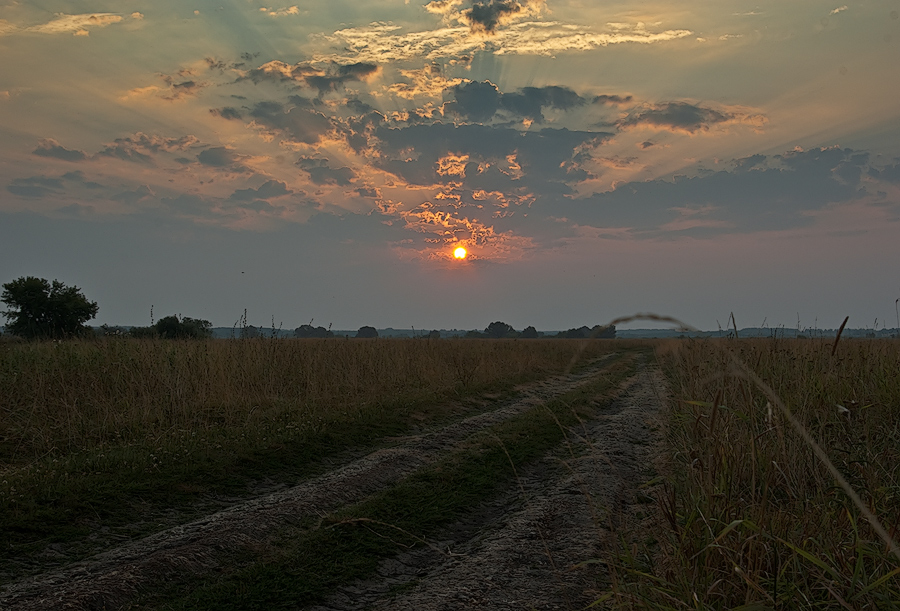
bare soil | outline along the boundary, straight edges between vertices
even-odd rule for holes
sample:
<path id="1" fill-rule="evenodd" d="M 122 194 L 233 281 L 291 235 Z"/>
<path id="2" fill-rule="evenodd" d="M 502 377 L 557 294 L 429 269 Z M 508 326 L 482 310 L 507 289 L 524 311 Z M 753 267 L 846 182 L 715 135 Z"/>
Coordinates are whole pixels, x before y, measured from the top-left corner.
<path id="1" fill-rule="evenodd" d="M 369 609 L 562 609 L 582 607 L 596 596 L 598 570 L 587 561 L 598 558 L 621 517 L 646 500 L 638 486 L 652 478 L 652 458 L 658 443 L 657 413 L 666 393 L 662 374 L 653 366 L 641 364 L 637 375 L 623 385 L 619 398 L 596 418 L 570 431 L 566 443 L 518 474 L 518 481 L 505 494 L 479 506 L 424 547 L 382 562 L 377 576 L 339 589 L 318 611 Z M 525 387 L 517 400 L 441 428 L 396 440 L 394 446 L 380 449 L 295 486 L 253 498 L 199 519 L 105 551 L 92 558 L 8 584 L 0 595 L 0 608 L 8 610 L 113 609 L 127 607 L 138 595 L 186 574 L 202 575 L 227 565 L 236 553 L 262 549 L 273 532 L 316 520 L 342 506 L 358 502 L 448 454 L 465 438 L 582 385 L 603 372 L 599 362 L 581 372 L 553 377 Z"/>

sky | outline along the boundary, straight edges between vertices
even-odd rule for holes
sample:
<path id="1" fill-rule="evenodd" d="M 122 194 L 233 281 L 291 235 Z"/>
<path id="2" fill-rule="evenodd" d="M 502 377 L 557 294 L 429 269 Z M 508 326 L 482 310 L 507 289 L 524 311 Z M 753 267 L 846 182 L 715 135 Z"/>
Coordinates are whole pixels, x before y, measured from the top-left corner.
<path id="1" fill-rule="evenodd" d="M 850 327 L 896 327 L 900 285 L 900 4 L 895 0 L 685 0 L 681 2 L 561 0 L 330 0 L 272 4 L 267 0 L 82 0 L 0 1 L 0 282 L 33 275 L 77 286 L 101 308 L 94 324 L 145 325 L 169 313 L 207 319 L 217 326 L 233 326 L 246 310 L 249 324 L 291 328 L 310 323 L 347 330 L 358 326 L 479 329 L 498 319 L 518 328 L 565 329 L 646 311 L 675 317 L 701 329 L 725 327 L 731 313 L 739 326 L 837 327 L 847 315 Z M 469 253 L 462 261 L 452 256 L 460 245 Z"/>

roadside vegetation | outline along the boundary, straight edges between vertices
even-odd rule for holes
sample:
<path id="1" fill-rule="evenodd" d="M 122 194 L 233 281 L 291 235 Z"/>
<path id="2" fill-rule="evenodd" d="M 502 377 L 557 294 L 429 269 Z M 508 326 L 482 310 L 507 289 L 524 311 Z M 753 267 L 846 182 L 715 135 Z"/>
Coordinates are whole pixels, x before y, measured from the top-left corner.
<path id="1" fill-rule="evenodd" d="M 98 549 L 87 538 L 106 531 L 113 542 L 145 534 L 188 518 L 192 510 L 209 510 L 208 499 L 248 497 L 269 485 L 294 482 L 321 469 L 323 460 L 345 451 L 359 451 L 426 425 L 461 417 L 485 407 L 484 393 L 500 399 L 519 383 L 552 375 L 609 351 L 609 342 L 544 342 L 449 340 L 183 340 L 108 338 L 104 340 L 0 344 L 0 487 L 1 577 L 41 569 L 47 547 L 62 545 L 68 559 Z"/>
<path id="2" fill-rule="evenodd" d="M 665 485 L 658 488 L 658 519 L 645 520 L 620 537 L 620 546 L 608 565 L 614 585 L 602 604 L 630 609 L 900 609 L 900 558 L 896 546 L 900 529 L 900 343 L 889 340 L 845 340 L 838 343 L 814 340 L 681 340 L 660 344 L 659 359 L 669 377 L 674 395 L 667 417 Z M 888 540 L 879 534 L 776 402 L 751 378 L 755 375 L 772 390 L 883 526 Z"/>

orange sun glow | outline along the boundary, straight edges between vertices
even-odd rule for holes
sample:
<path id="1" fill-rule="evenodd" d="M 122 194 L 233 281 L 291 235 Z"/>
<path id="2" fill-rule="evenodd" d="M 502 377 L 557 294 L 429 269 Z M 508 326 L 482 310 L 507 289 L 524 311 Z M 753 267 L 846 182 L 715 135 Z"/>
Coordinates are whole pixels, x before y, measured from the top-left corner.
<path id="1" fill-rule="evenodd" d="M 459 259 L 461 260 L 466 258 L 467 254 L 467 253 L 466 249 L 462 247 L 459 247 L 455 249 L 453 254 L 454 258 Z"/>

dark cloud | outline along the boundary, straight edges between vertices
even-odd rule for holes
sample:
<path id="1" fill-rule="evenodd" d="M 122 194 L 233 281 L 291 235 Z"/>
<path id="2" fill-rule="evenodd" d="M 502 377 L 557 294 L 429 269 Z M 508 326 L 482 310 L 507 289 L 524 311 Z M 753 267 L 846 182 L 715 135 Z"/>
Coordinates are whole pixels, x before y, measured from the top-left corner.
<path id="1" fill-rule="evenodd" d="M 249 117 L 258 124 L 266 128 L 281 131 L 291 136 L 293 140 L 309 144 L 314 144 L 333 127 L 331 120 L 324 115 L 311 109 L 312 105 L 310 101 L 299 96 L 292 96 L 290 100 L 294 106 L 286 106 L 276 102 L 266 101 L 257 103 L 249 113 Z"/>
<path id="2" fill-rule="evenodd" d="M 506 18 L 523 12 L 525 6 L 513 0 L 488 0 L 484 2 L 475 2 L 470 9 L 464 10 L 461 15 L 464 22 L 469 25 L 473 33 L 493 34 L 500 23 Z"/>
<path id="3" fill-rule="evenodd" d="M 617 126 L 624 129 L 636 127 L 647 127 L 691 133 L 708 130 L 712 125 L 727 123 L 750 118 L 746 113 L 723 111 L 684 102 L 671 102 L 663 104 L 653 105 L 639 108 L 617 123 Z"/>
<path id="4" fill-rule="evenodd" d="M 160 98 L 170 101 L 175 101 L 196 95 L 202 89 L 209 84 L 192 79 L 178 80 L 176 77 L 168 75 L 160 75 L 160 78 L 168 85 L 168 89 L 163 90 L 160 94 Z M 181 71 L 178 76 L 188 75 L 189 71 Z"/>
<path id="5" fill-rule="evenodd" d="M 713 172 L 691 177 L 677 175 L 672 179 L 620 184 L 612 191 L 577 200 L 540 200 L 531 208 L 534 213 L 567 218 L 573 223 L 603 228 L 630 228 L 638 234 L 650 237 L 681 231 L 703 234 L 785 229 L 809 224 L 813 219 L 808 213 L 832 204 L 851 201 L 862 193 L 860 181 L 851 182 L 853 174 L 839 175 L 836 171 L 852 157 L 852 151 L 833 148 L 794 152 L 761 160 L 751 157 L 752 162 L 733 161 L 735 170 Z M 666 228 L 666 223 L 682 222 L 683 230 L 673 225 Z"/>
<path id="6" fill-rule="evenodd" d="M 491 119 L 500 107 L 501 93 L 495 84 L 488 81 L 481 82 L 470 81 L 454 86 L 449 90 L 453 95 L 455 101 L 444 103 L 444 113 L 453 113 L 473 121 L 483 122 Z"/>
<path id="7" fill-rule="evenodd" d="M 319 96 L 341 89 L 349 82 L 366 80 L 378 73 L 381 68 L 375 64 L 363 62 L 349 64 L 339 64 L 334 61 L 322 68 L 303 62 L 291 65 L 278 61 L 271 61 L 249 71 L 247 78 L 256 83 L 264 81 L 287 82 L 296 82 L 307 87 L 317 90 Z"/>
<path id="8" fill-rule="evenodd" d="M 141 185 L 132 190 L 121 192 L 112 196 L 111 199 L 124 203 L 130 204 L 134 204 L 145 198 L 154 196 L 155 194 L 149 186 L 145 185 Z"/>
<path id="9" fill-rule="evenodd" d="M 146 153 L 152 153 L 182 151 L 200 145 L 196 136 L 188 135 L 175 138 L 150 135 L 139 132 L 132 136 L 116 139 L 96 155 L 117 158 L 124 161 L 149 165 L 153 165 L 154 161 L 152 156 Z"/>
<path id="10" fill-rule="evenodd" d="M 309 76 L 304 80 L 309 86 L 318 90 L 320 95 L 331 91 L 335 91 L 343 87 L 346 82 L 351 81 L 360 81 L 365 80 L 378 72 L 379 68 L 376 64 L 359 62 L 354 64 L 344 65 L 334 64 L 331 70 L 325 72 L 325 74 Z"/>
<path id="11" fill-rule="evenodd" d="M 62 146 L 56 141 L 52 139 L 43 139 L 39 141 L 37 148 L 32 153 L 39 156 L 60 159 L 65 161 L 74 162 L 84 161 L 87 157 L 84 152 L 78 150 L 68 149 Z"/>
<path id="12" fill-rule="evenodd" d="M 586 100 L 569 88 L 556 86 L 548 86 L 543 88 L 527 87 L 513 93 L 503 94 L 501 98 L 501 106 L 507 111 L 524 118 L 529 118 L 538 123 L 543 122 L 544 117 L 541 111 L 545 108 L 553 108 L 563 110 L 568 110 L 585 104 Z"/>
<path id="13" fill-rule="evenodd" d="M 214 116 L 218 116 L 227 120 L 242 120 L 243 116 L 241 112 L 237 109 L 233 107 L 224 107 L 220 109 L 210 109 L 210 113 L 214 115 Z"/>
<path id="14" fill-rule="evenodd" d="M 557 86 L 538 87 L 526 87 L 510 93 L 503 93 L 490 81 L 468 81 L 447 89 L 447 94 L 453 95 L 453 100 L 446 102 L 443 106 L 444 112 L 459 116 L 471 121 L 482 122 L 490 120 L 501 109 L 517 117 L 540 123 L 544 121 L 543 109 L 550 108 L 566 110 L 583 105 L 588 101 L 569 88 Z"/>
<path id="15" fill-rule="evenodd" d="M 359 196 L 363 197 L 374 198 L 380 198 L 381 194 L 377 188 L 369 187 L 360 187 L 355 190 Z"/>
<path id="16" fill-rule="evenodd" d="M 118 140 L 116 142 L 106 147 L 96 154 L 97 156 L 106 157 L 113 157 L 124 161 L 149 165 L 154 163 L 152 157 L 140 151 L 131 143 Z"/>
<path id="17" fill-rule="evenodd" d="M 220 168 L 224 168 L 233 167 L 240 158 L 233 150 L 225 147 L 213 147 L 200 152 L 197 156 L 197 160 L 203 165 Z"/>
<path id="18" fill-rule="evenodd" d="M 259 187 L 255 189 L 252 188 L 236 190 L 229 198 L 230 200 L 241 201 L 247 201 L 255 199 L 265 200 L 276 197 L 292 194 L 292 190 L 288 189 L 286 183 L 274 180 L 268 180 Z"/>
<path id="19" fill-rule="evenodd" d="M 98 189 L 104 186 L 94 181 L 90 181 L 86 179 L 84 172 L 78 170 L 65 173 L 61 177 L 62 179 L 70 181 L 91 189 Z"/>
<path id="20" fill-rule="evenodd" d="M 328 166 L 328 160 L 320 158 L 301 157 L 296 164 L 309 174 L 311 180 L 314 184 L 321 185 L 330 185 L 347 186 L 356 178 L 356 174 L 352 169 L 345 167 L 334 169 Z"/>
<path id="21" fill-rule="evenodd" d="M 889 165 L 879 170 L 880 169 L 871 168 L 868 173 L 875 178 L 893 183 L 900 183 L 900 163 L 892 165 Z"/>
<path id="22" fill-rule="evenodd" d="M 649 140 L 642 142 L 638 145 L 641 149 L 647 149 L 652 147 L 656 145 L 657 144 Z"/>
<path id="23" fill-rule="evenodd" d="M 596 95 L 591 101 L 595 104 L 610 105 L 614 105 L 618 106 L 630 104 L 632 102 L 633 96 L 629 95 L 625 96 L 615 95 L 604 95 Z"/>
<path id="24" fill-rule="evenodd" d="M 367 114 L 375 110 L 375 108 L 368 104 L 359 100 L 358 98 L 351 98 L 346 101 L 346 107 L 353 112 L 359 114 Z"/>
<path id="25" fill-rule="evenodd" d="M 34 177 L 15 179 L 7 186 L 7 190 L 11 193 L 22 197 L 37 198 L 59 193 L 63 188 L 63 181 L 59 178 L 50 178 L 42 176 Z"/>

